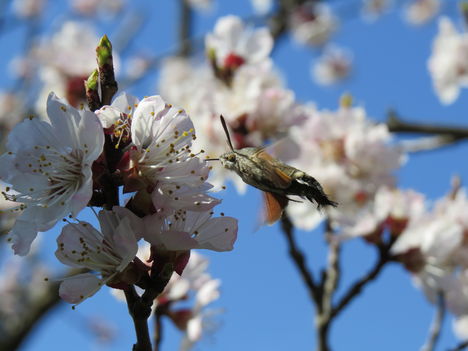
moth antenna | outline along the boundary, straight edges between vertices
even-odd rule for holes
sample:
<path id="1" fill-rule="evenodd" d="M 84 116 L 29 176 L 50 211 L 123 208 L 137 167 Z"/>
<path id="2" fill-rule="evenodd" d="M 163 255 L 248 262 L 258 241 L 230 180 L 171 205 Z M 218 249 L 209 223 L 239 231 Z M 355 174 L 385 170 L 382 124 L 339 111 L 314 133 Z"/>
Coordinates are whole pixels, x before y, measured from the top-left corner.
<path id="1" fill-rule="evenodd" d="M 203 159 L 206 161 L 219 161 L 219 158 L 209 158 L 207 159 Z"/>
<path id="2" fill-rule="evenodd" d="M 223 116 L 221 115 L 220 114 L 220 119 L 224 130 L 226 134 L 227 140 L 231 150 L 234 151 L 235 151 L 232 144 L 229 133 L 227 126 L 227 125 Z"/>

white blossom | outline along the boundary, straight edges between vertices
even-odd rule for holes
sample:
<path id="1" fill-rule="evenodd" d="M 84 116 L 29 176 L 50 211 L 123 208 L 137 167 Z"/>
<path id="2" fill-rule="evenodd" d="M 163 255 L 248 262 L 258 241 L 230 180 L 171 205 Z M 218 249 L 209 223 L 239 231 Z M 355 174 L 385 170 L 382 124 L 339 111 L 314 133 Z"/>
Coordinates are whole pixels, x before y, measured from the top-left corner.
<path id="1" fill-rule="evenodd" d="M 136 190 L 150 189 L 152 201 L 157 211 L 166 214 L 171 214 L 174 210 L 182 208 L 197 211 L 203 211 L 209 209 L 218 204 L 218 200 L 207 194 L 208 190 L 212 188 L 211 184 L 206 182 L 210 168 L 195 155 L 191 149 L 192 141 L 196 138 L 193 124 L 184 110 L 178 109 L 168 104 L 159 96 L 148 97 L 139 102 L 136 98 L 128 96 L 118 96 L 112 106 L 105 106 L 97 113 L 106 128 L 113 128 L 114 137 L 121 138 L 124 134 L 131 138 L 131 144 L 129 150 L 128 180 L 138 183 Z"/>
<path id="2" fill-rule="evenodd" d="M 17 125 L 10 134 L 7 143 L 7 152 L 0 159 L 0 176 L 2 180 L 12 185 L 4 195 L 10 200 L 20 203 L 19 209 L 23 210 L 11 232 L 14 252 L 23 256 L 28 253 L 31 243 L 39 231 L 45 231 L 53 227 L 58 220 L 70 213 L 75 216 L 86 206 L 92 196 L 92 163 L 101 153 L 104 142 L 102 127 L 95 114 L 89 111 L 77 110 L 50 93 L 47 104 L 47 117 L 32 117 Z"/>
<path id="3" fill-rule="evenodd" d="M 189 310 L 179 310 L 178 314 L 176 309 L 169 314 L 178 327 L 184 331 L 184 336 L 181 345 L 181 350 L 189 350 L 196 342 L 200 340 L 206 327 L 207 320 L 210 316 L 210 310 L 206 307 L 221 296 L 219 288 L 221 283 L 219 279 L 214 279 L 207 273 L 208 261 L 205 257 L 192 250 L 190 259 L 181 276 L 174 274 L 159 299 L 163 301 L 167 299 L 172 302 L 182 301 L 188 297 L 193 297 L 193 303 Z"/>
<path id="4" fill-rule="evenodd" d="M 426 212 L 425 203 L 425 199 L 423 195 L 412 190 L 401 191 L 403 190 L 389 188 L 384 186 L 377 191 L 373 199 L 370 199 L 369 203 L 362 207 L 354 218 L 341 218 L 343 234 L 345 237 L 364 236 L 375 234 L 384 230 L 385 227 L 389 229 L 392 235 L 398 235 L 404 230 L 408 224 L 418 220 Z"/>
<path id="5" fill-rule="evenodd" d="M 95 51 L 96 46 L 99 41 L 98 37 L 90 26 L 80 22 L 69 21 L 64 23 L 61 27 L 59 31 L 55 33 L 50 39 L 46 39 L 37 49 L 36 55 L 45 65 L 50 66 L 62 73 L 72 76 L 77 76 L 88 75 L 93 71 L 96 66 Z"/>
<path id="6" fill-rule="evenodd" d="M 321 85 L 330 85 L 335 84 L 343 80 L 349 76 L 352 66 L 352 56 L 346 51 L 336 47 L 327 48 L 322 56 L 312 65 L 312 75 L 316 82 Z"/>
<path id="7" fill-rule="evenodd" d="M 237 220 L 231 217 L 220 217 L 212 218 L 213 211 L 199 212 L 180 210 L 173 215 L 162 219 L 158 216 L 154 215 L 145 217 L 144 221 L 146 229 L 144 236 L 145 240 L 158 247 L 171 251 L 184 251 L 192 249 L 207 249 L 215 251 L 231 251 L 237 236 Z"/>
<path id="8" fill-rule="evenodd" d="M 461 87 L 468 87 L 468 33 L 458 33 L 450 19 L 444 17 L 439 20 L 439 32 L 433 43 L 432 52 L 428 62 L 428 66 L 433 82 L 435 90 L 440 100 L 445 104 L 453 103 L 457 98 Z"/>
<path id="9" fill-rule="evenodd" d="M 227 16 L 219 19 L 215 25 L 214 32 L 207 35 L 205 41 L 206 50 L 210 56 L 214 54 L 218 66 L 221 67 L 237 68 L 245 63 L 250 64 L 258 63 L 268 58 L 273 46 L 273 40 L 267 28 L 254 29 L 245 28 L 241 19 L 235 16 Z"/>
<path id="10" fill-rule="evenodd" d="M 57 239 L 57 246 L 56 257 L 63 263 L 73 267 L 81 267 L 88 268 L 98 273 L 99 277 L 92 273 L 84 273 L 64 279 L 60 286 L 59 293 L 62 299 L 70 303 L 79 303 L 93 295 L 104 285 L 113 279 L 119 273 L 123 272 L 136 256 L 138 249 L 137 240 L 141 237 L 142 227 L 137 217 L 127 209 L 114 207 L 113 211 L 102 210 L 99 214 L 99 219 L 101 231 L 96 230 L 92 225 L 86 222 L 72 223 L 66 225 Z"/>
<path id="11" fill-rule="evenodd" d="M 77 107 L 85 101 L 85 92 L 83 82 L 96 67 L 96 47 L 99 39 L 92 27 L 85 23 L 73 21 L 67 21 L 49 38 L 43 39 L 32 51 L 32 56 L 34 60 L 40 63 L 38 73 L 39 77 L 43 85 L 36 102 L 35 110 L 42 114 L 45 114 L 44 107 L 49 92 L 54 91 L 60 96 L 64 98 L 73 106 Z M 114 55 L 114 61 L 118 62 L 116 55 Z"/>
<path id="12" fill-rule="evenodd" d="M 413 0 L 406 6 L 404 15 L 406 19 L 410 24 L 415 25 L 420 25 L 424 24 L 436 16 L 440 9 L 441 5 L 441 0 Z"/>
<path id="13" fill-rule="evenodd" d="M 453 324 L 453 329 L 458 338 L 462 340 L 467 340 L 468 338 L 468 314 L 464 314 L 454 319 Z"/>
<path id="14" fill-rule="evenodd" d="M 336 30 L 338 25 L 338 20 L 332 12 L 329 6 L 320 4 L 318 5 L 312 2 L 313 3 L 307 3 L 294 9 L 291 15 L 290 22 L 293 38 L 299 43 L 308 45 L 317 46 L 325 44 Z"/>
<path id="15" fill-rule="evenodd" d="M 437 202 L 431 212 L 425 212 L 418 220 L 411 222 L 400 236 L 393 246 L 391 252 L 399 258 L 412 273 L 415 281 L 423 290 L 430 301 L 435 302 L 437 294 L 443 292 L 450 310 L 457 315 L 468 314 L 468 309 L 461 307 L 466 305 L 466 288 L 461 288 L 460 285 L 466 286 L 467 281 L 465 272 L 468 267 L 468 250 L 464 236 L 468 227 L 466 216 L 468 209 L 468 203 L 464 190 L 459 190 L 456 194 L 445 197 Z"/>

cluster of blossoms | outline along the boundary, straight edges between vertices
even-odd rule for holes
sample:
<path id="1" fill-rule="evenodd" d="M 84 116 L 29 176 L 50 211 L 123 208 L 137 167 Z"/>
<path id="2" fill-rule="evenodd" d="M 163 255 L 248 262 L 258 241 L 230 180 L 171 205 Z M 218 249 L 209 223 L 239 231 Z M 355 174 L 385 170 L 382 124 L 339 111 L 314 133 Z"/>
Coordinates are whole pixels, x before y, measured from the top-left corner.
<path id="1" fill-rule="evenodd" d="M 394 184 L 393 172 L 403 163 L 404 157 L 398 148 L 391 144 L 391 136 L 385 124 L 373 124 L 366 116 L 365 109 L 358 107 L 352 107 L 343 101 L 341 107 L 336 111 L 320 111 L 312 106 L 308 106 L 308 120 L 300 126 L 294 127 L 291 131 L 291 139 L 297 142 L 297 156 L 290 164 L 316 177 L 330 197 L 339 203 L 338 208 L 329 211 L 328 215 L 334 227 L 350 227 L 358 224 L 356 220 L 360 211 L 373 201 L 377 192 L 380 187 Z M 321 218 L 311 203 L 292 203 L 289 207 L 289 212 L 296 226 L 305 229 L 312 229 Z"/>
<path id="2" fill-rule="evenodd" d="M 3 193 L 6 198 L 20 204 L 15 210 L 22 211 L 9 235 L 15 252 L 21 255 L 27 254 L 37 232 L 49 230 L 61 219 L 69 214 L 75 218 L 86 205 L 103 207 L 109 200 L 108 183 L 123 186 L 123 191 L 131 195 L 124 207 L 115 206 L 99 213 L 100 231 L 84 221 L 66 224 L 58 238 L 57 258 L 68 266 L 88 268 L 98 274 L 86 273 L 66 279 L 61 285 L 60 294 L 67 302 L 77 303 L 92 295 L 105 284 L 121 288 L 138 282 L 147 271 L 136 256 L 139 240 L 143 239 L 152 245 L 152 261 L 170 255 L 175 272 L 182 273 L 192 248 L 202 248 L 220 251 L 231 250 L 237 234 L 237 220 L 229 217 L 213 217 L 213 207 L 221 202 L 206 193 L 212 186 L 206 182 L 210 168 L 190 150 L 195 134 L 192 122 L 184 111 L 167 104 L 157 95 L 140 100 L 124 94 L 116 98 L 111 106 L 105 106 L 95 112 L 75 109 L 51 93 L 47 101 L 47 117 L 31 117 L 15 127 L 7 140 L 7 152 L 0 159 L 2 180 L 12 185 Z"/>
<path id="3" fill-rule="evenodd" d="M 63 23 L 60 29 L 50 38 L 45 38 L 31 50 L 30 60 L 37 64 L 39 69 L 37 73 L 42 84 L 41 92 L 36 102 L 36 110 L 43 115 L 47 97 L 50 91 L 54 91 L 57 95 L 65 98 L 72 106 L 77 107 L 86 102 L 85 93 L 83 82 L 95 68 L 96 62 L 94 49 L 99 39 L 91 27 L 82 22 L 69 21 Z"/>
<path id="4" fill-rule="evenodd" d="M 343 236 L 347 238 L 358 237 L 362 237 L 369 242 L 380 243 L 383 234 L 386 230 L 394 237 L 400 235 L 410 222 L 420 217 L 425 210 L 425 199 L 423 195 L 411 190 L 407 190 L 403 191 L 392 186 L 382 186 L 376 192 L 372 200 L 368 201 L 366 205 L 361 207 L 355 218 L 343 227 Z"/>
<path id="5" fill-rule="evenodd" d="M 387 224 L 396 241 L 391 250 L 396 259 L 401 262 L 412 275 L 415 282 L 424 292 L 431 302 L 436 303 L 442 295 L 448 309 L 455 316 L 454 331 L 462 339 L 466 339 L 468 335 L 468 278 L 468 244 L 466 238 L 468 227 L 466 216 L 468 209 L 468 201 L 464 189 L 456 189 L 435 203 L 432 209 L 427 208 L 423 195 L 410 191 L 405 192 L 393 191 L 390 200 L 386 202 L 387 208 L 380 203 L 381 208 L 387 210 L 388 215 L 380 220 L 379 229 L 383 223 Z"/>
<path id="6" fill-rule="evenodd" d="M 267 29 L 247 29 L 238 17 L 228 16 L 218 20 L 213 33 L 206 36 L 206 51 L 211 65 L 194 70 L 188 61 L 180 59 L 170 60 L 164 66 L 161 74 L 160 89 L 161 94 L 167 101 L 185 106 L 190 113 L 198 117 L 193 121 L 200 132 L 200 139 L 196 142 L 212 156 L 217 156 L 225 151 L 227 146 L 225 135 L 219 122 L 219 115 L 223 115 L 231 128 L 234 147 L 261 146 L 268 140 L 272 140 L 286 134 L 289 128 L 304 119 L 303 110 L 295 101 L 293 92 L 284 88 L 278 75 L 274 70 L 272 62 L 268 56 L 272 50 L 273 40 Z M 219 183 L 219 178 L 232 177 L 231 173 L 218 168 L 214 182 Z M 236 178 L 239 188 L 246 186 Z"/>
<path id="7" fill-rule="evenodd" d="M 338 226 L 347 224 L 360 208 L 372 200 L 379 187 L 393 184 L 392 172 L 399 167 L 403 159 L 401 152 L 390 144 L 390 135 L 386 125 L 374 125 L 367 119 L 363 108 L 343 107 L 336 112 L 319 111 L 311 106 L 296 102 L 293 93 L 285 88 L 272 68 L 272 62 L 268 57 L 272 44 L 272 38 L 265 29 L 254 30 L 244 27 L 238 18 L 232 16 L 219 19 L 213 33 L 206 37 L 206 51 L 212 66 L 193 72 L 186 61 L 169 61 L 163 68 L 160 90 L 167 100 L 185 106 L 199 118 L 194 122 L 205 138 L 198 141 L 210 156 L 217 156 L 225 151 L 227 147 L 224 133 L 217 117 L 222 114 L 231 128 L 234 147 L 263 146 L 269 142 L 277 141 L 272 148 L 276 156 L 280 156 L 283 160 L 317 178 L 331 198 L 341 204 L 333 216 Z M 311 229 L 321 217 L 312 204 L 294 203 L 290 205 L 290 212 L 295 224 L 302 228 Z M 340 53 L 330 58 L 332 65 L 341 67 L 331 72 L 325 67 L 318 68 L 326 77 L 327 82 L 335 79 L 336 75 L 347 75 L 346 58 Z M 218 180 L 233 176 L 222 169 L 214 169 Z M 180 86 L 177 82 L 184 82 L 187 89 L 175 89 L 169 87 Z M 240 188 L 246 186 L 236 177 Z"/>
<path id="8" fill-rule="evenodd" d="M 154 267 L 170 263 L 173 273 L 164 291 L 156 299 L 156 313 L 169 319 L 186 334 L 182 348 L 187 350 L 200 338 L 207 305 L 219 297 L 219 282 L 205 273 L 207 262 L 191 249 L 232 250 L 237 234 L 237 221 L 229 216 L 214 217 L 214 207 L 221 202 L 208 192 L 214 187 L 207 181 L 211 168 L 195 150 L 217 157 L 227 149 L 226 139 L 218 118 L 222 114 L 231 128 L 234 147 L 260 146 L 280 140 L 273 150 L 291 165 L 317 178 L 327 193 L 340 207 L 325 212 L 332 228 L 342 233 L 342 238 L 361 237 L 372 243 L 380 243 L 387 232 L 396 241 L 391 252 L 412 273 L 431 301 L 443 294 L 451 311 L 457 316 L 456 331 L 468 339 L 468 285 L 468 270 L 465 214 L 468 207 L 465 193 L 460 190 L 443 199 L 430 212 L 421 193 L 396 190 L 393 173 L 404 161 L 403 152 L 393 145 L 386 125 L 370 123 L 364 109 L 345 102 L 335 111 L 324 111 L 296 101 L 293 92 L 285 88 L 269 57 L 274 41 L 268 30 L 247 28 L 238 17 L 228 16 L 220 19 L 205 41 L 208 63 L 195 71 L 189 61 L 181 58 L 167 60 L 163 68 L 160 91 L 163 96 L 151 96 L 141 100 L 126 94 L 118 95 L 112 103 L 92 112 L 84 108 L 85 94 L 82 83 L 96 65 L 94 55 L 90 55 L 97 39 L 89 27 L 73 22 L 64 23 L 61 31 L 32 50 L 32 57 L 41 63 L 39 75 L 45 85 L 38 103 L 39 117 L 30 117 L 18 125 L 8 138 L 7 151 L 0 159 L 0 179 L 9 184 L 3 192 L 8 207 L 15 203 L 13 211 L 19 215 L 9 237 L 16 254 L 27 255 L 38 232 L 49 230 L 66 215 L 73 218 L 62 230 L 57 240 L 56 256 L 62 263 L 90 271 L 64 279 L 59 295 L 68 302 L 76 304 L 93 295 L 104 285 L 124 290 L 133 285 L 146 288 Z M 458 33 L 449 19 L 442 19 L 429 65 L 437 92 L 446 104 L 456 99 L 460 87 L 467 84 L 466 35 Z M 309 0 L 292 11 L 288 23 L 295 39 L 302 44 L 324 48 L 337 28 L 337 20 L 328 7 Z M 312 70 L 319 84 L 332 84 L 348 76 L 351 68 L 351 56 L 342 50 L 326 50 Z M 292 202 L 287 212 L 297 227 L 312 230 L 324 216 L 312 204 Z M 434 0 L 415 0 L 407 8 L 407 19 L 414 24 L 426 23 L 438 10 L 441 2 Z M 95 12 L 100 6 L 123 6 L 120 1 L 73 0 L 76 12 L 86 15 Z M 76 217 L 87 206 L 106 208 L 98 212 L 99 228 Z M 12 96 L 4 96 L 0 116 L 14 115 L 21 108 Z M 246 186 L 237 176 L 218 167 L 215 171 L 215 183 L 233 176 L 239 188 Z M 380 13 L 388 6 L 389 1 L 366 1 L 371 10 Z M 196 8 L 207 8 L 212 1 L 194 0 L 187 3 Z M 19 4 L 29 4 L 31 11 L 21 16 L 35 16 L 38 12 L 31 1 L 17 0 Z M 260 12 L 265 12 L 272 4 L 268 1 L 254 1 Z M 42 111 L 46 92 L 57 91 L 67 102 L 52 94 L 47 96 L 47 111 Z M 125 204 L 115 200 L 120 196 L 108 187 L 122 190 L 126 197 Z M 196 118 L 193 122 L 184 110 L 175 107 L 166 101 L 185 107 Z M 151 248 L 145 255 L 137 253 L 143 241 Z M 193 306 L 186 308 L 177 307 L 193 295 Z M 201 132 L 197 140 L 195 129 Z"/>
<path id="9" fill-rule="evenodd" d="M 342 228 L 342 238 L 361 237 L 370 243 L 381 245 L 386 243 L 391 245 L 390 253 L 393 260 L 400 262 L 412 276 L 416 285 L 420 287 L 431 302 L 436 304 L 442 296 L 448 309 L 455 316 L 454 331 L 462 339 L 466 339 L 468 335 L 468 311 L 466 307 L 468 303 L 468 244 L 466 238 L 468 227 L 466 216 L 468 209 L 468 201 L 465 191 L 456 186 L 452 192 L 435 203 L 433 207 L 429 208 L 424 195 L 412 190 L 401 190 L 394 187 L 381 186 L 375 195 L 357 214 L 350 226 Z"/>
<path id="10" fill-rule="evenodd" d="M 439 98 L 443 103 L 448 104 L 453 103 L 458 97 L 460 89 L 468 86 L 468 34 L 465 32 L 459 33 L 450 19 L 446 17 L 442 17 L 439 22 L 439 32 L 434 41 L 433 45 L 432 54 L 428 62 L 429 71 L 432 77 L 434 88 Z"/>

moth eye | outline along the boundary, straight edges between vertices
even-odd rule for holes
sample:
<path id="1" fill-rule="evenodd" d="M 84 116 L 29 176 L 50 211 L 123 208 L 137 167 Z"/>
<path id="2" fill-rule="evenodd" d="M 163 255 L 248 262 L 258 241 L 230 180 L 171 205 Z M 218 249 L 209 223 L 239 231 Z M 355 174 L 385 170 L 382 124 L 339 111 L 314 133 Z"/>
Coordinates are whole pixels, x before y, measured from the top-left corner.
<path id="1" fill-rule="evenodd" d="M 230 154 L 227 158 L 228 161 L 230 162 L 234 162 L 236 158 L 237 157 L 233 154 Z"/>

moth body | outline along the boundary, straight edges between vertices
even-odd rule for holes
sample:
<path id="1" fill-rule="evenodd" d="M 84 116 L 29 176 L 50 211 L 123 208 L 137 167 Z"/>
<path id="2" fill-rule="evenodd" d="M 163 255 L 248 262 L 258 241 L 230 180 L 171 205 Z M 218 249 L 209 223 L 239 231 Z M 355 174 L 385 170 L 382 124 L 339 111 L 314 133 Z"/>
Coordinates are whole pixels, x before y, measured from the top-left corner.
<path id="1" fill-rule="evenodd" d="M 244 182 L 261 190 L 283 196 L 294 195 L 307 199 L 312 202 L 317 204 L 319 208 L 326 205 L 336 206 L 336 203 L 330 200 L 323 190 L 322 186 L 315 178 L 296 168 L 288 165 L 267 154 L 263 148 L 249 147 L 228 152 L 218 157 L 225 168 L 235 171 L 241 177 Z"/>
<path id="2" fill-rule="evenodd" d="M 248 147 L 237 150 L 233 147 L 225 120 L 221 115 L 220 119 L 225 132 L 229 146 L 231 150 L 223 154 L 218 158 L 209 160 L 219 160 L 224 167 L 237 173 L 242 179 L 246 183 L 263 191 L 265 202 L 265 220 L 269 225 L 275 222 L 282 216 L 283 212 L 289 201 L 289 195 L 294 195 L 302 198 L 306 198 L 313 203 L 316 203 L 319 209 L 323 206 L 337 206 L 337 203 L 329 199 L 319 182 L 315 178 L 296 168 L 288 165 L 278 160 L 267 153 L 264 148 L 252 147 Z"/>

